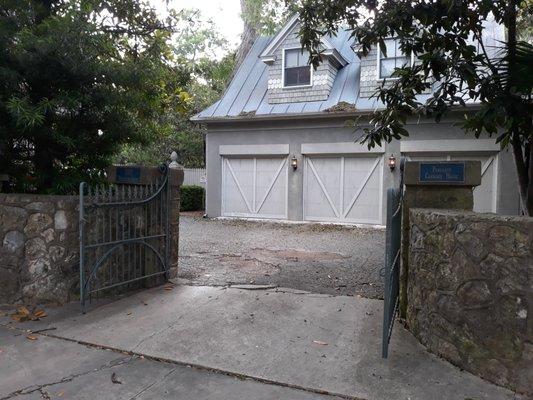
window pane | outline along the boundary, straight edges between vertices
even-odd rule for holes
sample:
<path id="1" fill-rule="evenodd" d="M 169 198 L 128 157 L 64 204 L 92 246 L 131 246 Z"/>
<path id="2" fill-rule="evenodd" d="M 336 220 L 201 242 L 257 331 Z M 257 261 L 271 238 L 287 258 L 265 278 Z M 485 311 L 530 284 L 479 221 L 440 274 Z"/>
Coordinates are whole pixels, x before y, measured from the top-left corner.
<path id="1" fill-rule="evenodd" d="M 299 80 L 298 78 L 299 85 L 309 85 L 310 83 L 310 69 L 309 65 L 304 67 L 297 68 L 299 69 Z"/>
<path id="2" fill-rule="evenodd" d="M 380 78 L 386 78 L 390 77 L 394 70 L 395 66 L 395 59 L 382 59 L 380 63 Z"/>
<path id="3" fill-rule="evenodd" d="M 396 61 L 395 65 L 397 68 L 401 68 L 401 67 L 410 65 L 411 60 L 410 57 L 399 57 L 395 59 L 397 60 Z"/>
<path id="4" fill-rule="evenodd" d="M 394 40 L 395 46 L 395 57 L 402 57 L 404 55 L 401 50 L 400 48 L 400 44 L 399 40 Z"/>
<path id="5" fill-rule="evenodd" d="M 299 51 L 298 52 L 299 59 L 298 66 L 302 67 L 308 65 L 310 56 L 308 51 L 304 50 L 303 52 Z"/>
<path id="6" fill-rule="evenodd" d="M 285 71 L 284 85 L 287 86 L 310 85 L 310 66 L 304 67 L 286 68 Z"/>
<path id="7" fill-rule="evenodd" d="M 295 49 L 296 50 L 286 50 L 285 53 L 285 67 L 297 67 L 298 65 L 298 55 L 299 51 Z"/>
<path id="8" fill-rule="evenodd" d="M 298 69 L 296 68 L 289 68 L 285 69 L 285 83 L 284 81 L 285 86 L 288 86 L 297 85 L 298 79 Z"/>
<path id="9" fill-rule="evenodd" d="M 383 42 L 385 42 L 386 48 L 386 57 L 383 53 L 383 51 L 381 51 L 381 58 L 388 58 L 395 57 L 396 53 L 395 48 L 396 50 L 396 40 L 394 39 L 387 39 Z"/>

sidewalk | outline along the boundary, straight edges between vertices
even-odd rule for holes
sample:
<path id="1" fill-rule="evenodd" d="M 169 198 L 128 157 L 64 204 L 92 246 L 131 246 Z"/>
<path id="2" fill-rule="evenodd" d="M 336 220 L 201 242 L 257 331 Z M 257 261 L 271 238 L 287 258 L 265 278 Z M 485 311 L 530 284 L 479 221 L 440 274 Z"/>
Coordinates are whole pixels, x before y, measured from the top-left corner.
<path id="1" fill-rule="evenodd" d="M 335 397 L 325 396 L 295 389 L 248 380 L 239 379 L 231 376 L 171 363 L 159 362 L 136 356 L 130 356 L 107 350 L 98 349 L 59 339 L 38 335 L 38 339 L 31 341 L 18 331 L 0 327 L 0 348 L 2 352 L 0 367 L 0 399 L 10 398 L 18 400 L 57 399 L 175 399 L 182 398 L 202 400 L 213 399 L 258 400 L 281 399 L 292 399 L 335 400 Z"/>
<path id="2" fill-rule="evenodd" d="M 210 396 L 188 396 L 196 399 L 261 398 L 317 398 L 317 391 L 349 398 L 373 400 L 414 399 L 489 399 L 500 400 L 520 398 L 510 392 L 460 370 L 430 354 L 401 326 L 395 326 L 388 361 L 380 358 L 382 301 L 342 296 L 319 295 L 285 289 L 251 290 L 231 288 L 198 287 L 181 285 L 169 290 L 154 288 L 96 308 L 82 316 L 76 304 L 48 311 L 50 316 L 40 321 L 16 324 L 3 317 L 0 323 L 27 329 L 56 328 L 42 334 L 62 339 L 48 338 L 40 335 L 37 341 L 26 341 L 26 346 L 44 345 L 43 354 L 55 352 L 53 343 L 60 339 L 73 352 L 62 354 L 62 363 L 86 366 L 78 370 L 87 371 L 110 362 L 117 362 L 117 352 L 89 349 L 81 344 L 86 343 L 167 361 L 171 364 L 136 359 L 112 368 L 124 368 L 120 373 L 136 386 L 113 384 L 112 389 L 118 394 L 107 398 L 130 398 L 143 384 L 134 375 L 146 376 L 147 382 L 155 376 L 159 378 L 157 386 L 193 394 L 195 378 L 207 373 L 212 374 L 207 381 L 214 391 Z M 8 357 L 8 366 L 3 361 L 0 371 L 0 392 L 1 396 L 32 384 L 32 376 L 40 374 L 31 370 L 23 382 L 4 378 L 25 363 Z M 108 358 L 85 362 L 83 358 L 93 351 L 105 352 Z M 283 390 L 303 389 L 297 394 L 267 394 L 272 389 Z M 192 378 L 184 379 L 183 365 L 192 365 L 203 369 L 188 369 Z M 252 391 L 256 386 L 262 388 L 266 397 Z M 90 383 L 79 380 L 79 389 Z M 250 378 L 246 381 L 235 380 L 236 376 Z M 20 352 L 19 345 L 7 347 Z M 181 373 L 169 373 L 175 367 Z M 222 388 L 232 395 L 223 394 Z"/>

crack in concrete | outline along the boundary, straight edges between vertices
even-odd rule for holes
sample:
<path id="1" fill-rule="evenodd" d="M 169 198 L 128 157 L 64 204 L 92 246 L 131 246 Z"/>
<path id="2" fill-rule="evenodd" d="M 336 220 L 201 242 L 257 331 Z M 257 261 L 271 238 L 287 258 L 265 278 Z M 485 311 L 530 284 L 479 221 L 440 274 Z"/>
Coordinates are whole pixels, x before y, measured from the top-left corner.
<path id="1" fill-rule="evenodd" d="M 154 386 L 160 383 L 169 376 L 176 371 L 177 368 L 174 368 L 166 374 L 161 377 L 157 379 L 153 382 L 149 384 L 142 388 L 142 389 L 129 399 L 130 400 L 136 399 L 137 398 L 142 394 L 149 390 L 150 389 Z"/>
<path id="2" fill-rule="evenodd" d="M 40 393 L 42 398 L 46 400 L 51 400 L 51 398 L 49 394 L 44 389 L 40 388 L 41 389 L 38 389 Z"/>
<path id="3" fill-rule="evenodd" d="M 120 357 L 110 361 L 96 368 L 75 374 L 69 375 L 53 382 L 46 383 L 28 386 L 10 393 L 6 396 L 0 398 L 0 400 L 8 400 L 20 395 L 27 395 L 38 391 L 43 399 L 50 399 L 50 395 L 43 389 L 59 384 L 73 381 L 74 379 L 107 369 L 126 364 L 139 357 L 135 355 L 130 355 L 127 357 Z"/>
<path id="4" fill-rule="evenodd" d="M 243 380 L 249 380 L 264 384 L 299 390 L 301 391 L 335 397 L 346 400 L 369 400 L 364 398 L 349 395 L 345 394 L 332 392 L 325 390 L 307 387 L 295 384 L 280 382 L 269 379 L 221 369 L 200 364 L 190 363 L 183 361 L 163 358 L 107 346 L 92 343 L 46 333 L 39 334 L 43 336 L 66 341 L 93 348 L 112 351 L 117 353 L 126 354 L 130 357 L 121 357 L 111 361 L 96 369 L 82 373 L 70 376 L 59 381 L 47 384 L 39 385 L 30 391 L 25 391 L 33 387 L 24 388 L 11 393 L 6 397 L 0 398 L 0 400 L 7 400 L 19 395 L 23 395 L 39 391 L 43 388 L 70 381 L 80 376 L 89 374 L 109 368 L 127 363 L 135 359 L 142 358 L 153 361 L 191 368 L 200 371 L 204 371 L 236 378 Z M 19 328 L 10 328 L 15 330 L 24 331 Z M 120 361 L 115 365 L 109 365 L 116 361 Z M 205 305 L 216 298 L 206 301 Z"/>

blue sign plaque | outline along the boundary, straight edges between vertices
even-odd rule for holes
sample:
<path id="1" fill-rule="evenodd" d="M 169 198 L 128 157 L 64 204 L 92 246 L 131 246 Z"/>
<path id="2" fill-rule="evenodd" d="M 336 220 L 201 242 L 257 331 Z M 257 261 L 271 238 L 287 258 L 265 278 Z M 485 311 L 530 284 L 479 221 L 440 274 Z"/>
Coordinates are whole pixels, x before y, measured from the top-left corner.
<path id="1" fill-rule="evenodd" d="M 131 184 L 140 183 L 141 179 L 141 168 L 132 166 L 116 166 L 116 183 L 129 183 Z"/>
<path id="2" fill-rule="evenodd" d="M 465 162 L 438 162 L 434 163 L 426 162 L 419 162 L 420 170 L 419 181 L 427 183 L 446 183 L 450 184 L 457 183 L 465 183 Z"/>

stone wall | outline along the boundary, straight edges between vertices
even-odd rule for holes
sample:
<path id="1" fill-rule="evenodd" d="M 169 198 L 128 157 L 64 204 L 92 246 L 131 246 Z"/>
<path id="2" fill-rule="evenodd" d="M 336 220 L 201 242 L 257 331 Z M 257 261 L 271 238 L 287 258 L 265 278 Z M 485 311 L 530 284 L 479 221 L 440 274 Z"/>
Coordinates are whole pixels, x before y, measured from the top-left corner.
<path id="1" fill-rule="evenodd" d="M 412 209 L 410 213 L 410 235 L 408 305 L 407 320 L 409 328 L 429 350 L 442 356 L 458 366 L 495 383 L 529 395 L 533 395 L 533 218 L 500 216 L 492 214 L 479 214 L 471 212 L 423 209 Z"/>
<path id="2" fill-rule="evenodd" d="M 65 302 L 77 293 L 78 278 L 78 197 L 20 194 L 0 194 L 0 304 L 22 302 L 31 303 L 48 301 L 55 302 Z"/>

